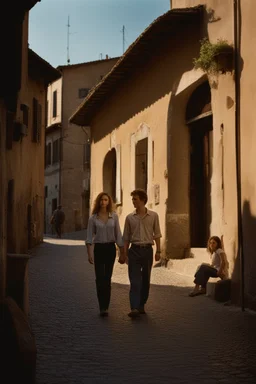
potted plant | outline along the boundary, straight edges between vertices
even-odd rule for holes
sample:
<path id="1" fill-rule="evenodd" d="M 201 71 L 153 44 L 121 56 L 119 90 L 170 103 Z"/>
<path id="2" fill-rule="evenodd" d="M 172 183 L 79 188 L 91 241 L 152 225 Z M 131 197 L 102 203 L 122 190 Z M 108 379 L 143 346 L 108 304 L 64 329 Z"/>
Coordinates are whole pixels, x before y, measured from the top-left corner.
<path id="1" fill-rule="evenodd" d="M 212 43 L 205 37 L 201 42 L 200 52 L 199 57 L 194 59 L 193 62 L 196 69 L 200 68 L 205 72 L 209 74 L 224 73 L 232 71 L 233 67 L 233 46 L 229 44 L 226 40 L 218 39 L 216 43 Z"/>

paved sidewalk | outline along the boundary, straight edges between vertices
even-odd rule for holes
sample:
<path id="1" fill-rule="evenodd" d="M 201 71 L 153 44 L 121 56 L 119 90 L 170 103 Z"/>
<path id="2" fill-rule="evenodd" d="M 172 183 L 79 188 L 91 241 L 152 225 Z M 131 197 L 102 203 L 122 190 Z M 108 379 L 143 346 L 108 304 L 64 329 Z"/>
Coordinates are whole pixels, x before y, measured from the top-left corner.
<path id="1" fill-rule="evenodd" d="M 67 239 L 53 239 L 47 238 L 33 253 L 29 266 L 30 294 L 30 321 L 36 340 L 38 350 L 37 369 L 37 384 L 167 384 L 215 384 L 219 383 L 238 384 L 256 383 L 256 314 L 252 312 L 243 312 L 238 308 L 224 306 L 206 297 L 189 298 L 188 294 L 191 289 L 191 278 L 177 274 L 166 268 L 160 267 L 152 269 L 152 284 L 147 309 L 148 313 L 135 320 L 130 319 L 127 315 L 129 310 L 127 266 L 116 263 L 113 278 L 110 317 L 102 319 L 98 315 L 93 266 L 88 265 L 84 241 Z"/>

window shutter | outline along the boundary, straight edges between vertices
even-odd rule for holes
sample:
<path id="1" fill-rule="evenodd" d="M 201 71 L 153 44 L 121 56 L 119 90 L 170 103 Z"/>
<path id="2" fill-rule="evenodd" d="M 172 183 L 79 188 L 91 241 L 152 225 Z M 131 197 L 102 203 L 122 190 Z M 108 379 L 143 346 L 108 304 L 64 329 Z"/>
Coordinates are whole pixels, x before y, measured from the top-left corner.
<path id="1" fill-rule="evenodd" d="M 42 123 L 42 105 L 40 104 L 38 104 L 37 117 L 37 142 L 39 142 L 40 144 L 41 139 Z"/>
<path id="2" fill-rule="evenodd" d="M 32 131 L 32 140 L 33 142 L 37 142 L 37 118 L 38 102 L 36 98 L 33 98 L 33 118 L 32 122 L 33 126 Z"/>
<path id="3" fill-rule="evenodd" d="M 42 106 L 39 104 L 37 99 L 35 98 L 33 98 L 33 124 L 32 141 L 35 142 L 39 143 L 41 139 L 42 120 Z"/>
<path id="4" fill-rule="evenodd" d="M 52 116 L 54 119 L 57 115 L 57 92 L 56 89 L 53 93 L 53 109 Z"/>

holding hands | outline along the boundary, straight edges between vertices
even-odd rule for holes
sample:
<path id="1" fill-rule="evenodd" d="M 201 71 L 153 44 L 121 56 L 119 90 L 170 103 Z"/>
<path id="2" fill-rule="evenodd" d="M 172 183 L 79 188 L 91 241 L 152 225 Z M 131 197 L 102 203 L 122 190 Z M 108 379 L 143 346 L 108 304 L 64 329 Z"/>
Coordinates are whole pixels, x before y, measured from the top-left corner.
<path id="1" fill-rule="evenodd" d="M 118 262 L 121 264 L 126 264 L 124 263 L 128 264 L 128 260 L 127 253 L 125 252 L 123 247 L 121 248 L 120 249 L 120 254 Z"/>

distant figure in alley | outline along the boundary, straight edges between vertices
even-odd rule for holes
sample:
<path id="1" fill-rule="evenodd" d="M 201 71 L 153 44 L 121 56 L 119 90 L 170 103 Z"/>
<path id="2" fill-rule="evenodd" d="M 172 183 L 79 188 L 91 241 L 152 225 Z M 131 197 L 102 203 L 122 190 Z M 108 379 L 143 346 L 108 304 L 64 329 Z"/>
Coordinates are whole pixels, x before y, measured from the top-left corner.
<path id="1" fill-rule="evenodd" d="M 63 211 L 62 212 L 62 207 L 60 204 L 55 211 L 53 213 L 51 219 L 51 225 L 52 223 L 55 229 L 56 233 L 56 234 L 58 238 L 61 238 L 62 234 L 62 227 L 65 220 L 65 215 Z"/>
<path id="2" fill-rule="evenodd" d="M 130 283 L 130 291 L 129 295 L 130 299 L 130 306 L 131 310 L 128 315 L 132 318 L 140 316 L 140 314 L 145 314 L 145 305 L 148 299 L 150 286 L 151 271 L 153 263 L 153 249 L 154 241 L 156 245 L 155 261 L 159 261 L 161 253 L 160 242 L 161 234 L 158 215 L 155 211 L 148 210 L 145 206 L 148 200 L 147 193 L 141 189 L 135 189 L 131 194 L 135 211 L 130 214 L 126 217 L 123 236 L 124 244 L 124 255 L 120 255 L 119 262 L 128 262 L 128 271 Z"/>

